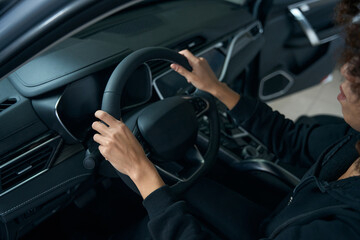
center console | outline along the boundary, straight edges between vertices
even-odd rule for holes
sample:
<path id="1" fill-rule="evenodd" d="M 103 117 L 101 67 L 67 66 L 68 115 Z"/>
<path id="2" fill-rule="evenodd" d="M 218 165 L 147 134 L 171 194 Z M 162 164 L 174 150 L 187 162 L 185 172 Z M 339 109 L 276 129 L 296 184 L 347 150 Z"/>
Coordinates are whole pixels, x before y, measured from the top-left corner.
<path id="1" fill-rule="evenodd" d="M 225 105 L 217 101 L 217 106 L 219 114 L 221 131 L 219 155 L 219 158 L 225 160 L 239 161 L 253 159 L 261 159 L 269 161 L 274 162 L 276 159 L 275 155 L 269 151 L 265 145 L 264 145 L 257 139 L 243 128 L 234 124 L 231 119 L 227 112 Z M 208 120 L 207 116 L 203 116 L 199 120 L 199 128 L 200 132 L 198 138 L 198 142 L 201 146 L 205 147 L 207 145 L 209 134 Z"/>

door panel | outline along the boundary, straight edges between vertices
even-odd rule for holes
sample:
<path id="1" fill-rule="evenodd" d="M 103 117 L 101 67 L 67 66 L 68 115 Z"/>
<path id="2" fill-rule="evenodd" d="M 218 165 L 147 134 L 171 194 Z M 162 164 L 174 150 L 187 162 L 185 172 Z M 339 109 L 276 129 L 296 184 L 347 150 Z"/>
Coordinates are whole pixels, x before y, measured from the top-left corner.
<path id="1" fill-rule="evenodd" d="M 262 22 L 264 29 L 265 44 L 259 55 L 258 69 L 259 89 L 258 95 L 261 99 L 266 101 L 290 94 L 295 92 L 320 83 L 334 69 L 339 51 L 343 45 L 343 40 L 340 36 L 341 28 L 334 25 L 334 10 L 339 0 L 311 0 L 305 1 L 283 0 L 263 0 L 259 6 L 259 18 Z"/>

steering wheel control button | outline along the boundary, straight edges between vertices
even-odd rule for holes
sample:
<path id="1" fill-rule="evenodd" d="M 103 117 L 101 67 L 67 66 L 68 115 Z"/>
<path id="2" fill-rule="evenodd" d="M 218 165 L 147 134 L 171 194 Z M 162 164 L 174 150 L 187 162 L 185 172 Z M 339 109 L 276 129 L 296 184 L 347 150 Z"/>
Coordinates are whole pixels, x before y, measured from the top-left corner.
<path id="1" fill-rule="evenodd" d="M 205 100 L 203 98 L 197 97 L 193 97 L 195 98 L 190 98 L 189 100 L 193 107 L 197 116 L 199 116 L 201 115 L 208 110 L 209 106 L 209 103 Z"/>
<path id="2" fill-rule="evenodd" d="M 133 133 L 135 137 L 138 141 L 142 147 L 147 157 L 149 157 L 151 152 L 150 149 L 149 145 L 147 144 L 145 140 L 142 136 L 137 126 L 136 125 L 133 131 Z"/>
<path id="3" fill-rule="evenodd" d="M 192 72 L 192 69 L 185 57 L 177 52 L 169 49 L 156 47 L 151 47 L 138 50 L 130 54 L 122 60 L 115 69 L 107 83 L 103 96 L 101 109 L 118 118 L 122 116 L 125 120 L 128 127 L 133 130 L 137 124 L 139 133 L 135 135 L 147 153 L 146 145 L 151 150 L 151 160 L 158 158 L 162 160 L 162 164 L 168 162 L 175 162 L 180 165 L 179 169 L 167 165 L 162 169 L 156 166 L 159 171 L 172 183 L 171 188 L 174 193 L 178 194 L 184 191 L 215 162 L 218 153 L 220 130 L 219 125 L 219 120 L 213 96 L 197 90 L 194 95 L 169 97 L 156 102 L 151 101 L 151 104 L 141 105 L 135 112 L 125 112 L 119 105 L 124 95 L 125 87 L 130 78 L 140 65 L 152 60 L 163 60 L 177 63 Z M 208 147 L 203 157 L 195 145 L 198 134 L 198 119 L 205 111 L 209 119 L 209 127 L 210 130 Z M 135 185 L 128 176 L 116 171 L 117 174 L 134 192 L 139 193 Z M 205 99 L 199 99 L 195 100 L 195 107 L 189 100 L 192 98 L 198 98 L 203 95 Z M 165 167 L 175 171 L 176 174 L 171 174 Z M 185 168 L 180 170 L 181 166 Z M 188 166 L 191 161 L 192 165 Z M 154 85 L 156 91 L 156 85 Z"/>

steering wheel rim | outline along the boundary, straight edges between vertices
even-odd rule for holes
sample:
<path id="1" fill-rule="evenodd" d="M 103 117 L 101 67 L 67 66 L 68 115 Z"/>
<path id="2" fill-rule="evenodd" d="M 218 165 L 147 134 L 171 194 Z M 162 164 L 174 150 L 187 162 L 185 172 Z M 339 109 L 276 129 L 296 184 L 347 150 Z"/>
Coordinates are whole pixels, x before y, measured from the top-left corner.
<path id="1" fill-rule="evenodd" d="M 105 89 L 103 97 L 101 109 L 118 119 L 121 119 L 121 110 L 120 103 L 123 91 L 126 83 L 139 66 L 149 61 L 156 60 L 162 60 L 179 64 L 191 71 L 192 69 L 185 57 L 174 51 L 166 48 L 156 47 L 148 47 L 135 51 L 122 60 L 115 69 L 111 75 Z M 209 107 L 207 111 L 208 115 L 210 132 L 209 143 L 207 150 L 203 157 L 204 164 L 202 166 L 195 174 L 185 181 L 179 181 L 170 187 L 175 194 L 180 194 L 193 184 L 194 181 L 213 165 L 216 159 L 219 145 L 220 132 L 219 121 L 216 105 L 213 97 L 208 93 L 198 90 L 192 96 L 204 99 L 209 103 Z M 139 192 L 136 186 L 128 176 L 117 171 L 117 173 L 124 182 L 134 191 L 138 193 Z M 195 155 L 200 153 L 195 152 Z"/>

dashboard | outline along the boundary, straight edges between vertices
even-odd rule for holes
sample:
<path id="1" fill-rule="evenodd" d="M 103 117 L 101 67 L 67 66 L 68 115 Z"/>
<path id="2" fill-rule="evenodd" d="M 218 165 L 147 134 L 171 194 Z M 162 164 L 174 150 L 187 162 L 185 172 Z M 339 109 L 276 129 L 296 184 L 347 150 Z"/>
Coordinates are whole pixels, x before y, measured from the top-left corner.
<path id="1" fill-rule="evenodd" d="M 93 134 L 90 126 L 94 119 L 93 113 L 101 106 L 102 97 L 107 81 L 118 62 L 132 51 L 148 46 L 157 46 L 166 47 L 176 50 L 189 49 L 197 55 L 206 58 L 216 74 L 221 81 L 230 82 L 242 73 L 257 54 L 264 42 L 261 24 L 254 20 L 245 7 L 223 1 L 171 1 L 129 10 L 115 14 L 104 20 L 67 39 L 24 65 L 0 82 L 0 216 L 4 224 L 0 224 L 0 232 L 21 236 L 34 226 L 71 202 L 79 186 L 95 173 L 96 168 L 83 166 L 89 142 Z M 185 80 L 169 68 L 169 63 L 159 62 L 150 62 L 138 69 L 125 88 L 125 93 L 119 105 L 123 111 L 132 111 L 144 104 L 172 96 L 190 93 L 194 89 Z M 237 65 L 237 69 L 229 68 L 230 63 Z M 0 237 L 7 240 L 10 235 Z"/>

